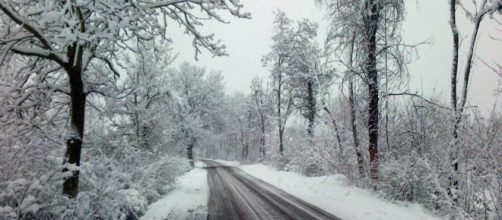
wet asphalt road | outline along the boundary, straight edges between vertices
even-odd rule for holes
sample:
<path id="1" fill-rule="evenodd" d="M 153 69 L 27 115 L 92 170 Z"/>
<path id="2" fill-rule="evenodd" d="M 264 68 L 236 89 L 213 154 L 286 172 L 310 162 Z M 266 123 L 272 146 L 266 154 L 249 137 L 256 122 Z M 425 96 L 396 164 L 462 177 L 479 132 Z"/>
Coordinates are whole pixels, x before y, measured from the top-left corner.
<path id="1" fill-rule="evenodd" d="M 210 196 L 208 206 L 208 220 L 253 220 L 257 219 L 264 220 L 284 220 L 288 219 L 303 220 L 317 219 L 322 220 L 328 219 L 335 220 L 340 219 L 280 189 L 262 181 L 246 173 L 237 167 L 225 166 L 210 160 L 202 160 L 207 165 L 208 177 L 208 181 L 210 189 Z"/>

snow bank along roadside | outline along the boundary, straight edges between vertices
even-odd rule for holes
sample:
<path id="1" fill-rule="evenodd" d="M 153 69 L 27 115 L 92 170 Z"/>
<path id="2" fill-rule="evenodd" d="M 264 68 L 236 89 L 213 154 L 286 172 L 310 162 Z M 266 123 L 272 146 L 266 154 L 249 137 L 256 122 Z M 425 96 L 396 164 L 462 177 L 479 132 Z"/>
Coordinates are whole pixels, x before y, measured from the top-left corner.
<path id="1" fill-rule="evenodd" d="M 141 220 L 153 220 L 176 219 L 207 219 L 207 205 L 209 198 L 209 187 L 207 181 L 207 171 L 202 168 L 206 165 L 199 161 L 196 161 L 195 165 L 196 167 L 184 175 L 178 178 L 176 182 L 176 187 L 163 198 L 149 206 L 145 215 L 141 217 Z"/>
<path id="2" fill-rule="evenodd" d="M 307 177 L 296 173 L 281 171 L 277 171 L 261 164 L 256 164 L 252 165 L 243 165 L 239 167 L 246 172 L 258 178 L 283 190 L 327 211 L 342 219 L 353 220 L 427 220 L 442 219 L 431 214 L 419 204 L 403 203 L 396 204 L 380 198 L 373 192 L 356 187 L 350 184 L 348 180 L 342 175 L 337 175 L 318 177 Z"/>

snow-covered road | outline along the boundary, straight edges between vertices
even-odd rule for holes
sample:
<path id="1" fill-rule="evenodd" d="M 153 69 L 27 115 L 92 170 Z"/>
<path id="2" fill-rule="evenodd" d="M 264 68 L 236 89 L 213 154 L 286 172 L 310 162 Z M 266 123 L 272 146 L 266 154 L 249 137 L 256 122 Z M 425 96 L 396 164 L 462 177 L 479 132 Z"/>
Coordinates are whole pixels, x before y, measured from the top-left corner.
<path id="1" fill-rule="evenodd" d="M 373 191 L 359 188 L 353 185 L 343 176 L 337 175 L 318 177 L 307 177 L 293 172 L 279 171 L 261 164 L 241 165 L 237 162 L 217 160 L 196 161 L 196 166 L 193 170 L 178 178 L 175 189 L 164 198 L 150 205 L 142 220 L 159 220 L 172 219 L 181 220 L 216 219 L 220 220 L 233 219 L 331 219 L 358 220 L 439 220 L 448 218 L 435 216 L 418 204 L 402 202 L 394 202 L 383 199 Z"/>
<path id="2" fill-rule="evenodd" d="M 276 220 L 285 219 L 297 219 L 301 220 L 306 219 L 338 219 L 338 218 L 282 190 L 252 176 L 244 172 L 237 167 L 223 165 L 214 161 L 206 160 L 209 186 L 211 192 L 208 207 L 209 211 L 208 215 L 208 219 L 222 220 L 233 219 L 272 219 Z"/>

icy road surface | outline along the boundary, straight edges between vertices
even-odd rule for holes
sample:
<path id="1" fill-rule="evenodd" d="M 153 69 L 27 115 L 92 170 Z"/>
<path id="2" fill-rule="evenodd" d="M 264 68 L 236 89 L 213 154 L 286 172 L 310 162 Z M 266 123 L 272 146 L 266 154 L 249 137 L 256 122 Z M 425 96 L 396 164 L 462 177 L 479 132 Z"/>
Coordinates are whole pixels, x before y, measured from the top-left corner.
<path id="1" fill-rule="evenodd" d="M 219 220 L 258 219 L 267 220 L 296 219 L 300 220 L 313 219 L 333 219 L 337 220 L 338 218 L 281 190 L 250 175 L 238 168 L 233 166 L 226 166 L 216 162 L 208 160 L 203 160 L 206 164 L 207 174 L 210 191 L 210 196 L 208 206 L 208 220 Z"/>

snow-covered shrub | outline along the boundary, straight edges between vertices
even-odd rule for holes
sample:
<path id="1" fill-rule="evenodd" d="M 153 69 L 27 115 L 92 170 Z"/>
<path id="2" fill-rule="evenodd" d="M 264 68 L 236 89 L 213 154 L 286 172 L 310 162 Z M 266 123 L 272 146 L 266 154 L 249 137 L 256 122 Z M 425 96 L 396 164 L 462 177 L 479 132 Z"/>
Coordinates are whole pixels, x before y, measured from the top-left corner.
<path id="1" fill-rule="evenodd" d="M 134 186 L 131 180 L 131 176 L 126 172 L 120 169 L 120 163 L 112 160 L 104 155 L 93 155 L 92 160 L 85 161 L 81 174 L 81 182 L 80 187 L 81 191 L 77 199 L 77 205 L 80 210 L 87 210 L 81 212 L 76 216 L 90 218 L 94 217 L 104 219 L 123 219 L 129 215 L 137 215 L 145 211 L 147 203 L 145 197 L 138 192 L 138 188 Z"/>
<path id="2" fill-rule="evenodd" d="M 440 108 L 428 107 L 428 103 L 415 101 L 405 102 L 389 107 L 390 119 L 387 123 L 382 122 L 379 144 L 379 179 L 375 182 L 368 177 L 368 144 L 365 114 L 358 116 L 357 122 L 359 146 L 362 153 L 364 173 L 360 175 L 354 144 L 350 118 L 345 116 L 349 114 L 346 109 L 341 107 L 334 115 L 339 127 L 339 142 L 332 124 L 316 124 L 314 140 L 308 141 L 305 129 L 305 122 L 292 120 L 288 125 L 285 134 L 283 156 L 278 153 L 278 137 L 276 129 L 270 129 L 267 141 L 267 155 L 264 162 L 277 168 L 301 173 L 310 176 L 330 174 L 344 174 L 355 184 L 364 188 L 376 189 L 381 195 L 391 200 L 405 201 L 420 203 L 438 215 L 459 219 L 486 219 L 493 220 L 502 219 L 502 173 L 500 167 L 502 159 L 502 122 L 498 113 L 494 113 L 488 118 L 483 118 L 474 111 L 466 111 L 458 130 L 458 139 L 454 140 L 452 135 L 454 118 L 450 111 Z M 456 156 L 459 163 L 458 171 L 454 170 L 452 160 Z M 458 180 L 458 186 L 453 186 L 454 180 Z"/>
<path id="3" fill-rule="evenodd" d="M 406 155 L 398 161 L 395 160 L 382 164 L 381 173 L 382 177 L 380 185 L 379 184 L 380 189 L 384 191 L 386 195 L 393 199 L 408 201 L 433 202 L 434 192 L 434 182 L 431 176 L 431 172 L 428 168 L 427 161 L 415 155 L 411 156 Z"/>
<path id="4" fill-rule="evenodd" d="M 43 175 L 39 177 L 31 177 L 34 179 L 26 179 L 22 178 L 6 181 L 0 184 L 0 219 L 34 219 L 37 217 L 44 219 L 55 215 L 50 211 L 51 203 L 50 201 L 54 201 L 58 196 L 51 195 L 53 192 L 46 182 L 48 179 L 48 175 Z"/>
<path id="5" fill-rule="evenodd" d="M 147 199 L 149 203 L 151 203 L 159 199 L 163 195 L 165 194 L 174 187 L 175 178 L 186 172 L 191 169 L 187 159 L 185 158 L 174 156 L 164 156 L 153 163 L 139 168 L 133 172 L 132 181 L 140 187 L 142 193 Z"/>
<path id="6" fill-rule="evenodd" d="M 89 135 L 94 137 L 92 144 L 86 146 L 87 151 L 81 176 L 81 191 L 78 198 L 78 206 L 87 208 L 87 213 L 74 214 L 82 218 L 119 219 L 138 218 L 145 212 L 148 205 L 158 199 L 172 189 L 175 178 L 186 172 L 190 169 L 187 159 L 165 153 L 154 154 L 150 150 L 146 150 L 120 135 L 121 130 L 110 130 L 105 133 L 101 132 L 102 123 L 93 123 L 88 126 L 95 129 L 89 130 Z M 156 143 L 150 146 L 155 149 L 159 147 Z M 160 144 L 167 140 L 162 138 Z"/>
<path id="7" fill-rule="evenodd" d="M 57 78 L 48 78 L 37 87 L 32 84 L 38 80 L 38 76 L 8 71 L 0 76 L 0 81 L 7 83 L 0 85 L 0 149 L 0 219 L 39 219 L 43 220 L 62 219 L 135 219 L 142 215 L 148 205 L 170 190 L 175 178 L 189 169 L 187 160 L 176 155 L 170 147 L 171 135 L 165 135 L 167 129 L 152 125 L 152 121 L 165 123 L 156 123 L 162 125 L 169 125 L 169 120 L 159 119 L 159 110 L 153 110 L 158 114 L 145 114 L 149 120 L 147 124 L 159 130 L 153 135 L 143 137 L 154 140 L 149 141 L 150 148 L 146 149 L 133 138 L 126 138 L 129 131 L 134 131 L 132 127 L 117 129 L 105 118 L 106 107 L 102 106 L 104 99 L 90 96 L 89 101 L 93 106 L 87 113 L 86 118 L 93 118 L 87 124 L 82 153 L 78 196 L 72 200 L 62 194 L 62 184 L 71 172 L 63 173 L 63 157 L 66 144 L 64 140 L 68 117 L 60 112 L 68 108 L 66 95 L 54 95 L 52 90 L 45 87 L 49 80 L 54 85 L 67 83 Z M 107 79 L 89 78 L 86 80 L 103 82 Z M 27 83 L 20 85 L 15 83 L 26 79 Z M 19 103 L 18 98 L 25 101 Z"/>
<path id="8" fill-rule="evenodd" d="M 379 189 L 388 197 L 392 199 L 412 201 L 421 203 L 440 215 L 449 215 L 455 218 L 490 219 L 500 219 L 500 202 L 500 170 L 499 166 L 502 159 L 500 140 L 502 136 L 497 132 L 500 126 L 500 119 L 492 116 L 489 120 L 484 119 L 474 112 L 466 115 L 458 130 L 458 138 L 455 142 L 452 137 L 452 117 L 451 112 L 422 108 L 417 109 L 409 108 L 413 111 L 404 111 L 397 114 L 400 119 L 391 124 L 396 132 L 390 133 L 390 139 L 395 145 L 391 148 L 383 148 L 380 165 L 381 177 L 378 183 Z M 452 157 L 457 157 L 459 165 L 459 170 L 455 172 L 451 161 Z M 452 185 L 456 179 L 457 186 Z M 386 146 L 383 142 L 381 146 Z"/>
<path id="9" fill-rule="evenodd" d="M 295 135 L 288 136 L 288 137 L 285 141 L 285 151 L 283 156 L 278 156 L 277 163 L 283 164 L 279 169 L 301 173 L 308 176 L 320 176 L 328 174 L 334 169 L 335 163 L 338 164 L 335 157 L 338 151 L 333 148 L 335 145 L 327 146 L 323 144 L 323 137 L 315 137 L 310 141 L 306 130 L 302 127 L 299 128 L 290 128 L 286 131 Z M 315 131 L 317 132 L 327 127 L 319 126 L 322 127 Z"/>

